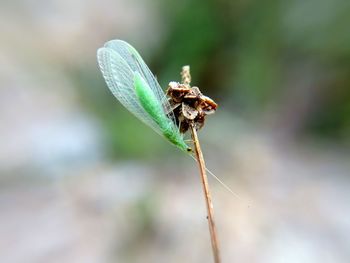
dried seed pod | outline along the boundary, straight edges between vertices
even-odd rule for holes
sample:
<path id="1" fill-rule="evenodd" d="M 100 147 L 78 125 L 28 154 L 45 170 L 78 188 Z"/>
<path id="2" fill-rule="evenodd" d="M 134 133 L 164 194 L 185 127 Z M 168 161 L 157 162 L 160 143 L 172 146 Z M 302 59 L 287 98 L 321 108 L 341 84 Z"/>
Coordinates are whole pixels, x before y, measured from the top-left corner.
<path id="1" fill-rule="evenodd" d="M 202 95 L 201 100 L 198 106 L 199 107 L 200 107 L 203 112 L 207 115 L 215 113 L 215 112 L 217 108 L 217 104 L 210 98 L 206 96 Z"/>
<path id="2" fill-rule="evenodd" d="M 202 95 L 202 94 L 199 89 L 198 87 L 191 87 L 189 92 L 184 96 L 184 98 L 189 99 L 199 99 Z"/>
<path id="3" fill-rule="evenodd" d="M 191 87 L 186 74 L 182 75 L 183 84 L 176 82 L 170 82 L 168 86 L 167 93 L 169 97 L 169 102 L 171 106 L 171 109 L 174 113 L 176 123 L 179 127 L 181 133 L 185 133 L 190 128 L 190 124 L 194 124 L 195 128 L 198 130 L 204 126 L 205 120 L 205 116 L 214 113 L 217 108 L 217 104 L 210 98 L 202 94 L 198 87 Z"/>
<path id="4" fill-rule="evenodd" d="M 198 111 L 194 108 L 184 103 L 182 103 L 182 113 L 185 118 L 189 120 L 193 120 L 197 117 L 198 113 Z"/>
<path id="5" fill-rule="evenodd" d="M 176 102 L 182 102 L 184 96 L 190 92 L 190 86 L 176 82 L 171 82 L 168 84 L 168 88 L 166 92 L 168 96 L 170 96 L 173 101 Z"/>

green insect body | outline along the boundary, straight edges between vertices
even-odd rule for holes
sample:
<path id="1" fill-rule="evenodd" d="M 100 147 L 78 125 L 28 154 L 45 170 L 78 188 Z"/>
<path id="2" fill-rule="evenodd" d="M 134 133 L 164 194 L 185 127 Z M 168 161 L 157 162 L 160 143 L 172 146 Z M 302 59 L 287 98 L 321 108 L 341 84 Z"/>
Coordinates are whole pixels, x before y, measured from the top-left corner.
<path id="1" fill-rule="evenodd" d="M 98 63 L 107 85 L 113 94 L 126 108 L 143 122 L 162 135 L 170 142 L 182 150 L 188 152 L 192 149 L 187 146 L 180 132 L 170 105 L 163 91 L 160 87 L 157 81 L 137 51 L 129 44 L 124 41 L 118 40 L 110 40 L 101 48 L 97 52 Z"/>
<path id="2" fill-rule="evenodd" d="M 174 144 L 184 151 L 189 151 L 189 148 L 184 141 L 182 136 L 181 136 L 173 122 L 167 117 L 162 106 L 157 99 L 153 92 L 148 85 L 142 78 L 139 73 L 136 73 L 134 77 L 134 84 L 137 96 L 142 106 L 145 110 L 159 126 L 160 130 L 167 139 Z"/>

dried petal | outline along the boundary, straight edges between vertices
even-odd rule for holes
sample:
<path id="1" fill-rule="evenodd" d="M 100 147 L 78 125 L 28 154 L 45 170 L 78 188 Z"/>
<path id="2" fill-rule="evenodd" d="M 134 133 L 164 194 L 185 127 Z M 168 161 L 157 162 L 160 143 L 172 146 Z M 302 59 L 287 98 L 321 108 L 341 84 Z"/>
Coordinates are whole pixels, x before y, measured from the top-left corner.
<path id="1" fill-rule="evenodd" d="M 199 89 L 198 87 L 191 87 L 190 91 L 184 96 L 184 98 L 191 99 L 199 99 L 202 95 L 202 94 Z"/>
<path id="2" fill-rule="evenodd" d="M 167 92 L 166 92 L 168 96 L 169 96 L 176 102 L 181 102 L 183 98 L 186 94 L 190 92 L 190 88 L 188 85 L 177 83 L 179 82 L 170 82 L 168 86 Z"/>
<path id="3" fill-rule="evenodd" d="M 217 108 L 217 104 L 210 98 L 206 96 L 203 95 L 201 98 L 201 102 L 199 103 L 198 107 L 200 107 L 203 112 L 207 115 L 214 113 Z"/>
<path id="4" fill-rule="evenodd" d="M 191 107 L 188 105 L 184 103 L 182 103 L 182 113 L 186 119 L 190 120 L 194 120 L 198 114 L 198 112 L 195 108 Z"/>

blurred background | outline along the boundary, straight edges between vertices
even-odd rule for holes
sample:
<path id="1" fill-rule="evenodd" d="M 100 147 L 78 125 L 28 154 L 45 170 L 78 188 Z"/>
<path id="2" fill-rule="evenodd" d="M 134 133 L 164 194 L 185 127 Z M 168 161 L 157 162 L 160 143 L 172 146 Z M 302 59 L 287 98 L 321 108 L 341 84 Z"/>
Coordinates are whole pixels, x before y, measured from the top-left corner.
<path id="1" fill-rule="evenodd" d="M 66 262 L 71 263 L 150 262 L 212 262 L 204 199 L 195 162 L 168 143 L 125 110 L 108 90 L 97 67 L 95 51 L 110 39 L 122 39 L 132 44 L 141 54 L 164 89 L 169 81 L 179 81 L 181 66 L 191 64 L 192 82 L 219 104 L 218 112 L 207 119 L 206 125 L 199 134 L 208 167 L 241 197 L 233 196 L 214 180 L 210 179 L 223 262 L 308 262 L 349 262 L 350 256 L 350 88 L 350 2 L 346 0 L 325 0 L 293 1 L 277 0 L 257 1 L 229 0 L 207 1 L 194 0 L 180 1 L 93 0 L 11 1 L 2 0 L 0 7 L 0 263 Z"/>

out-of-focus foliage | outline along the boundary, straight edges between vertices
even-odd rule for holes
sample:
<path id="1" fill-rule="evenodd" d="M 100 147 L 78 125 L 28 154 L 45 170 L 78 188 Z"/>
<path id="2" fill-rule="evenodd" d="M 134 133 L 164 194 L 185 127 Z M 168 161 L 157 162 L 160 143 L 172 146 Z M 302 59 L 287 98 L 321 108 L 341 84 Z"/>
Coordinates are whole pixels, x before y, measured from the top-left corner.
<path id="1" fill-rule="evenodd" d="M 204 92 L 210 95 L 225 107 L 218 110 L 229 111 L 242 116 L 267 123 L 276 129 L 293 136 L 315 136 L 340 142 L 349 141 L 350 128 L 350 36 L 348 32 L 349 19 L 349 2 L 340 0 L 304 1 L 295 2 L 275 0 L 263 1 L 206 1 L 191 0 L 187 1 L 159 1 L 154 3 L 160 25 L 158 33 L 161 37 L 156 45 L 158 50 L 148 57 L 147 62 L 158 78 L 164 89 L 169 81 L 179 80 L 179 72 L 183 64 L 191 64 L 194 85 L 198 85 Z M 118 117 L 112 113 L 116 106 L 109 97 L 101 101 L 102 105 L 97 104 L 96 97 L 105 97 L 104 92 L 94 90 L 92 96 L 94 101 L 91 106 L 98 105 L 99 116 L 103 116 L 106 129 L 110 135 L 112 148 L 135 156 L 139 146 L 149 149 L 154 149 L 153 153 L 160 151 L 159 145 L 148 132 L 139 139 L 138 124 L 129 124 L 127 112 L 118 109 Z M 132 43 L 141 53 L 146 53 L 142 41 Z M 83 84 L 85 89 L 90 80 Z M 87 76 L 91 78 L 92 72 Z M 145 143 L 144 136 L 148 138 Z"/>
<path id="2" fill-rule="evenodd" d="M 348 33 L 350 5 L 348 1 L 332 0 L 295 2 L 274 0 L 264 1 L 200 1 L 192 0 L 176 2 L 162 1 L 163 11 L 167 7 L 172 13 L 162 12 L 168 27 L 165 43 L 157 59 L 160 70 L 163 84 L 172 77 L 183 61 L 192 65 L 194 80 L 205 90 L 209 90 L 218 97 L 230 102 L 232 108 L 244 113 L 248 111 L 253 115 L 264 113 L 269 110 L 277 111 L 280 119 L 287 118 L 286 110 L 299 114 L 298 108 L 302 107 L 303 115 L 295 125 L 300 125 L 304 129 L 331 137 L 341 134 L 345 137 L 349 137 L 350 105 L 350 81 L 350 37 Z M 292 95 L 294 105 L 288 102 Z"/>

